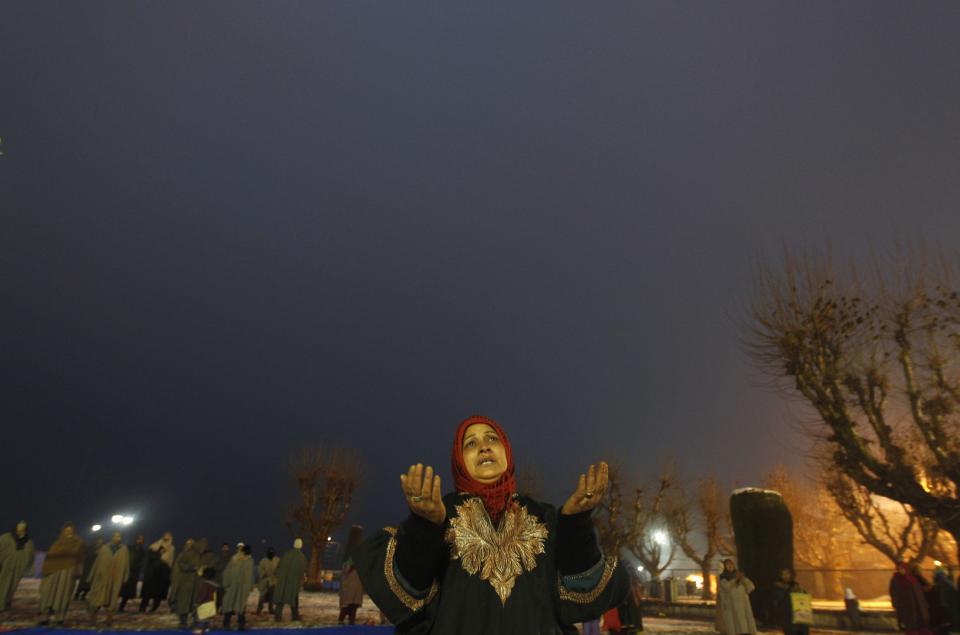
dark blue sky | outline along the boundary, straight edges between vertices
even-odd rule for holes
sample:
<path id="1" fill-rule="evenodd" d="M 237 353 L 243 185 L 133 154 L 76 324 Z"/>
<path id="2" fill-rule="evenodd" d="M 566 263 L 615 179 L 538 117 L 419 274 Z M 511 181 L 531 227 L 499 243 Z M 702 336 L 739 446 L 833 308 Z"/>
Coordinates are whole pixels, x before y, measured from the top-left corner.
<path id="1" fill-rule="evenodd" d="M 519 463 L 539 466 L 551 500 L 562 501 L 582 465 L 604 456 L 649 475 L 673 457 L 690 477 L 713 473 L 730 484 L 753 484 L 777 461 L 800 466 L 803 447 L 781 398 L 763 391 L 738 342 L 738 316 L 750 297 L 751 264 L 788 246 L 818 247 L 829 241 L 839 261 L 853 261 L 899 240 L 937 240 L 955 246 L 960 226 L 960 4 L 953 2 L 552 2 L 548 3 L 214 2 L 23 2 L 0 3 L 0 292 L 0 413 L 5 439 L 3 524 L 25 516 L 44 543 L 67 518 L 86 524 L 120 509 L 139 513 L 147 533 L 205 534 L 213 540 L 283 536 L 284 458 L 297 444 L 341 443 L 362 452 L 369 476 L 350 520 L 374 528 L 403 517 L 397 474 L 417 459 L 447 468 L 455 423 L 473 412 L 498 418 L 511 433 Z"/>

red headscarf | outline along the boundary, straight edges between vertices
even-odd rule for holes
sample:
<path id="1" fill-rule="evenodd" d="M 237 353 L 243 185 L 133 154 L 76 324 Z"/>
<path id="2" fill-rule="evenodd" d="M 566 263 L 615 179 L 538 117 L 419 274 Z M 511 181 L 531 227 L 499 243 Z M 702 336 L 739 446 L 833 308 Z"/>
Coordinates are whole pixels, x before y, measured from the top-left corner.
<path id="1" fill-rule="evenodd" d="M 486 509 L 494 523 L 498 522 L 516 491 L 515 471 L 510 442 L 502 428 L 494 420 L 481 416 L 473 416 L 460 423 L 455 435 L 452 457 L 452 471 L 457 491 L 480 496 Z M 507 466 L 500 478 L 495 483 L 482 483 L 472 478 L 467 470 L 463 455 L 463 441 L 466 430 L 473 424 L 486 424 L 495 430 L 499 436 L 504 447 Z"/>

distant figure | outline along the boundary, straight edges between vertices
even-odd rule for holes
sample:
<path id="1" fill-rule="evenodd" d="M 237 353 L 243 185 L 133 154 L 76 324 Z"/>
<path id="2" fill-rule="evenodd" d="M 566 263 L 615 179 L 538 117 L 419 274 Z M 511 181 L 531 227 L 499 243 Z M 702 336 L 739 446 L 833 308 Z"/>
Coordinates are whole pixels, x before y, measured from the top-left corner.
<path id="1" fill-rule="evenodd" d="M 175 561 L 175 547 L 172 533 L 168 531 L 164 533 L 163 537 L 153 543 L 149 546 L 149 550 L 161 553 L 163 562 L 167 565 L 167 567 L 172 569 Z"/>
<path id="2" fill-rule="evenodd" d="M 183 551 L 177 558 L 175 562 L 171 594 L 174 612 L 178 615 L 181 628 L 186 628 L 188 618 L 194 612 L 198 578 L 203 574 L 202 554 L 206 549 L 206 542 L 203 538 L 197 541 L 188 540 Z M 210 575 L 215 575 L 211 570 Z"/>
<path id="3" fill-rule="evenodd" d="M 717 629 L 724 635 L 756 635 L 757 629 L 753 614 L 749 596 L 755 587 L 751 580 L 738 570 L 733 560 L 728 558 L 723 561 L 723 568 L 718 581 L 717 608 Z"/>
<path id="4" fill-rule="evenodd" d="M 85 554 L 84 542 L 76 533 L 72 523 L 67 523 L 62 527 L 60 535 L 47 551 L 41 570 L 40 601 L 40 625 L 48 625 L 52 615 L 58 626 L 63 625 L 74 591 L 77 579 L 82 573 Z"/>
<path id="5" fill-rule="evenodd" d="M 899 561 L 896 566 L 896 570 L 890 582 L 889 589 L 891 599 L 897 618 L 899 628 L 909 635 L 930 635 L 929 624 L 929 612 L 921 582 L 909 571 L 907 562 Z"/>
<path id="6" fill-rule="evenodd" d="M 213 616 L 200 615 L 198 612 L 202 605 L 212 602 L 215 606 L 217 598 L 220 594 L 220 590 L 214 579 L 216 574 L 215 568 L 212 566 L 204 568 L 199 580 L 196 584 L 193 599 L 192 597 L 193 608 L 192 612 L 194 633 L 204 633 L 209 630 L 210 622 Z"/>
<path id="7" fill-rule="evenodd" d="M 931 632 L 944 635 L 949 632 L 950 622 L 950 616 L 948 612 L 941 603 L 940 591 L 933 584 L 924 577 L 919 564 L 915 563 L 911 569 L 912 575 L 917 579 L 923 592 L 924 598 L 927 602 L 928 616 L 927 626 Z"/>
<path id="8" fill-rule="evenodd" d="M 338 621 L 341 625 L 345 618 L 350 625 L 355 624 L 357 612 L 362 604 L 363 596 L 363 590 L 361 581 L 354 565 L 353 561 L 348 559 L 343 565 L 339 597 L 339 601 L 340 611 Z"/>
<path id="9" fill-rule="evenodd" d="M 163 546 L 155 551 L 152 547 L 145 551 L 143 581 L 139 611 L 146 612 L 148 605 L 153 603 L 148 612 L 155 612 L 159 606 L 160 602 L 166 598 L 169 589 L 171 569 L 163 559 L 164 551 Z"/>
<path id="10" fill-rule="evenodd" d="M 250 545 L 244 545 L 238 554 L 234 555 L 223 573 L 224 585 L 222 589 L 223 629 L 229 631 L 232 616 L 236 613 L 238 630 L 242 631 L 246 630 L 246 621 L 245 612 L 248 599 L 254 585 L 254 568 Z"/>
<path id="11" fill-rule="evenodd" d="M 34 544 L 29 535 L 27 522 L 22 520 L 16 524 L 13 530 L 0 536 L 0 611 L 5 611 L 10 605 L 15 591 L 23 575 L 32 568 L 34 560 Z"/>
<path id="12" fill-rule="evenodd" d="M 183 549 L 178 557 L 174 561 L 174 563 L 171 569 L 169 595 L 168 601 L 173 612 L 177 614 L 176 605 L 176 601 L 180 580 L 184 578 L 184 574 L 179 570 L 178 563 L 184 554 L 194 548 L 195 542 L 193 538 L 187 538 L 184 543 Z M 196 564 L 199 568 L 199 555 L 196 559 Z M 192 596 L 194 589 L 191 589 L 188 593 Z"/>
<path id="13" fill-rule="evenodd" d="M 275 609 L 273 601 L 273 596 L 276 583 L 276 573 L 280 558 L 276 556 L 274 549 L 270 546 L 266 552 L 266 556 L 260 560 L 258 567 L 258 581 L 257 585 L 259 594 L 256 614 L 260 614 L 264 605 L 267 604 L 269 613 L 273 614 Z"/>
<path id="14" fill-rule="evenodd" d="M 795 579 L 795 573 L 792 569 L 784 568 L 781 572 L 779 578 L 775 584 L 773 598 L 774 613 L 779 621 L 785 635 L 809 635 L 809 624 L 795 624 L 791 594 L 796 593 L 806 593 Z"/>
<path id="15" fill-rule="evenodd" d="M 856 631 L 861 630 L 861 617 L 859 601 L 853 591 L 850 587 L 846 587 L 844 591 L 844 601 L 846 613 L 850 622 L 851 628 Z"/>
<path id="16" fill-rule="evenodd" d="M 291 621 L 299 621 L 299 593 L 303 582 L 307 564 L 306 559 L 302 551 L 303 541 L 298 537 L 293 544 L 293 548 L 287 551 L 280 560 L 277 567 L 277 582 L 274 592 L 275 609 L 274 613 L 275 621 L 281 621 L 285 604 L 291 606 Z"/>
<path id="17" fill-rule="evenodd" d="M 144 535 L 138 535 L 134 542 L 127 546 L 129 558 L 130 574 L 127 580 L 121 589 L 120 596 L 120 600 L 117 611 L 122 613 L 128 600 L 136 597 L 138 584 L 143 566 L 146 549 L 144 547 Z"/>
<path id="18" fill-rule="evenodd" d="M 960 595 L 953 581 L 949 570 L 941 567 L 936 570 L 934 577 L 934 586 L 938 593 L 941 605 L 948 619 L 948 624 L 944 632 L 960 632 Z"/>
<path id="19" fill-rule="evenodd" d="M 102 608 L 106 609 L 106 620 L 108 624 L 112 622 L 112 613 L 115 611 L 122 586 L 129 576 L 129 556 L 127 547 L 122 544 L 122 535 L 118 532 L 113 532 L 111 542 L 101 547 L 88 577 L 90 584 L 90 590 L 87 599 L 87 610 L 91 622 L 95 622 L 97 612 Z"/>
<path id="20" fill-rule="evenodd" d="M 84 563 L 74 599 L 85 600 L 90 589 L 89 576 L 100 549 L 104 544 L 104 540 L 98 537 L 91 546 L 87 547 L 84 557 Z"/>
<path id="21" fill-rule="evenodd" d="M 225 570 L 229 565 L 236 552 L 234 550 L 229 543 L 221 543 L 220 552 L 215 556 L 214 565 L 215 574 L 214 581 L 221 590 L 224 586 L 224 582 L 223 578 Z M 217 608 L 221 609 L 223 598 L 223 593 L 217 594 Z"/>

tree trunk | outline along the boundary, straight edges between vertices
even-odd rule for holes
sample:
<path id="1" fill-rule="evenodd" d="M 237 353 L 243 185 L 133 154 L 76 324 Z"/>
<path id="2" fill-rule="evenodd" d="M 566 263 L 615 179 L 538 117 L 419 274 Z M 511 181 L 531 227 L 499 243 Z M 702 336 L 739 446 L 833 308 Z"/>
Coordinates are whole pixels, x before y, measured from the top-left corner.
<path id="1" fill-rule="evenodd" d="M 703 580 L 702 586 L 701 599 L 705 600 L 709 600 L 713 598 L 713 595 L 711 591 L 711 562 L 704 562 L 701 566 L 701 573 Z"/>
<path id="2" fill-rule="evenodd" d="M 320 556 L 325 545 L 325 542 L 319 544 L 315 539 L 311 545 L 311 551 L 309 563 L 307 571 L 307 579 L 313 582 L 317 582 L 319 578 L 319 573 L 321 561 Z"/>

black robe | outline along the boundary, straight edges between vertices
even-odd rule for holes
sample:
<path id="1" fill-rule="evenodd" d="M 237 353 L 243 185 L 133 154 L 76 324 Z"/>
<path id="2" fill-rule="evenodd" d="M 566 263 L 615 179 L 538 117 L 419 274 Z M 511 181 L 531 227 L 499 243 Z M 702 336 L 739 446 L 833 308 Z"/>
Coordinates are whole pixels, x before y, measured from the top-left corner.
<path id="1" fill-rule="evenodd" d="M 141 545 L 133 543 L 128 545 L 129 563 L 129 576 L 127 580 L 121 588 L 120 597 L 126 599 L 136 598 L 137 586 L 139 581 L 144 558 L 145 548 Z"/>
<path id="2" fill-rule="evenodd" d="M 596 619 L 608 609 L 621 603 L 629 591 L 629 576 L 616 560 L 601 558 L 589 512 L 572 516 L 559 515 L 553 506 L 518 496 L 495 531 L 479 497 L 451 493 L 444 498 L 448 517 L 442 528 L 413 514 L 398 529 L 387 528 L 372 535 L 355 552 L 355 562 L 366 592 L 396 627 L 396 633 L 429 633 L 433 635 L 523 635 L 564 633 L 562 625 Z"/>
<path id="3" fill-rule="evenodd" d="M 154 600 L 152 599 L 162 600 L 166 599 L 170 583 L 171 568 L 162 560 L 161 555 L 158 551 L 148 550 L 146 553 L 143 580 L 143 585 L 141 591 L 141 597 L 147 599 Z"/>

